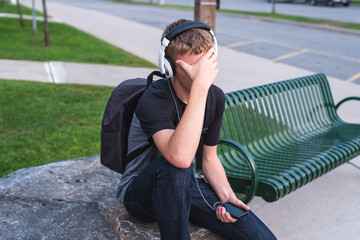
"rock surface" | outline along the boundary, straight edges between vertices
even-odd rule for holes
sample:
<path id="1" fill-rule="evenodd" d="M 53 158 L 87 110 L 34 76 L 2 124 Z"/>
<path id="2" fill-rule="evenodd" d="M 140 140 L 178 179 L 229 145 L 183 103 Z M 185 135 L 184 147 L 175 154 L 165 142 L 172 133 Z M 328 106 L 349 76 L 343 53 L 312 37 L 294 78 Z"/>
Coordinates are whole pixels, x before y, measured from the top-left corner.
<path id="1" fill-rule="evenodd" d="M 120 175 L 102 166 L 98 156 L 87 157 L 51 163 L 43 166 L 18 170 L 0 179 L 0 233 L 1 239 L 130 239 L 160 239 L 157 224 L 142 223 L 129 215 L 123 206 L 115 200 L 115 194 Z M 192 239 L 220 239 L 219 237 L 203 228 L 190 224 Z"/>

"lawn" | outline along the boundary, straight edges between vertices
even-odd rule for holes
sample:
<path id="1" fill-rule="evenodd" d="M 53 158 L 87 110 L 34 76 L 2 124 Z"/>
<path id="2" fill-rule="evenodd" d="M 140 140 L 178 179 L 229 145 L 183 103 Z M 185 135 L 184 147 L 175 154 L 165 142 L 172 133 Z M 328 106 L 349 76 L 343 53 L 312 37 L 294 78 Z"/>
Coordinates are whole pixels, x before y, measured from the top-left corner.
<path id="1" fill-rule="evenodd" d="M 5 0 L 3 9 L 0 6 L 0 13 L 5 13 L 18 14 L 18 12 L 17 5 L 13 5 L 9 3 L 9 2 Z M 21 10 L 23 15 L 32 15 L 32 9 L 25 7 L 21 5 Z M 38 16 L 42 16 L 43 14 L 37 11 L 36 10 L 36 15 Z"/>
<path id="2" fill-rule="evenodd" d="M 0 178 L 18 169 L 41 165 L 55 161 L 92 155 L 100 153 L 100 142 L 101 120 L 108 99 L 113 87 L 62 84 L 40 83 L 24 81 L 0 80 L 0 90 L 1 94 L 0 103 Z M 154 64 L 104 42 L 97 38 L 64 24 L 56 23 L 49 23 L 51 47 L 44 47 L 42 22 L 38 20 L 38 34 L 34 36 L 31 21 L 25 19 L 25 28 L 20 27 L 19 20 L 11 18 L 0 18 L 0 32 L 1 36 L 0 53 L 0 58 L 7 59 L 13 59 L 47 61 L 62 61 L 119 65 L 135 67 L 156 67 Z M 4 5 L 0 12 L 17 13 L 16 7 Z M 28 8 L 23 7 L 23 14 L 31 14 Z"/>
<path id="3" fill-rule="evenodd" d="M 0 90 L 1 94 L 0 103 L 0 137 L 1 141 L 0 148 L 0 177 L 4 176 L 15 170 L 32 166 L 39 166 L 50 162 L 79 157 L 94 155 L 100 153 L 100 136 L 102 116 L 108 99 L 113 87 L 78 85 L 60 84 L 42 83 L 22 81 L 0 80 Z"/>
<path id="4" fill-rule="evenodd" d="M 61 61 L 91 63 L 118 65 L 136 67 L 146 67 L 153 68 L 157 66 L 147 61 L 121 49 L 107 43 L 91 35 L 65 24 L 49 22 L 49 27 L 51 47 L 44 47 L 44 26 L 42 21 L 37 21 L 38 34 L 34 35 L 32 28 L 32 20 L 24 20 L 26 27 L 20 27 L 19 19 L 9 18 L 0 18 L 0 25 L 1 42 L 0 47 L 0 58 L 5 59 L 48 61 Z M 17 13 L 17 9 L 16 5 L 10 5 L 6 0 L 4 8 L 0 8 L 0 12 L 9 13 Z M 21 6 L 23 14 L 32 15 L 32 10 L 26 7 Z"/>
<path id="5" fill-rule="evenodd" d="M 5 18 L 1 18 L 0 25 L 1 40 L 0 49 L 0 54 L 1 58 L 6 59 L 34 60 L 43 61 L 61 61 L 106 64 L 129 66 L 136 67 L 155 67 L 153 64 L 121 49 L 104 42 L 99 39 L 65 24 L 55 23 L 49 23 L 51 47 L 44 47 L 43 26 L 42 22 L 38 22 L 38 34 L 34 35 L 32 29 L 31 20 L 25 20 L 25 28 L 20 27 L 18 19 Z"/>

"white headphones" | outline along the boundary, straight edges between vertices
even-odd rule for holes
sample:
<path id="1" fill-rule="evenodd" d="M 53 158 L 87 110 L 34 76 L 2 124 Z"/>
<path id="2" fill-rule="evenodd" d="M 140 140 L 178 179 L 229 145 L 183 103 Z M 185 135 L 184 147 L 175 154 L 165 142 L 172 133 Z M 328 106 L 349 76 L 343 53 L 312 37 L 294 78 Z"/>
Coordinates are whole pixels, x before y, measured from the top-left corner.
<path id="1" fill-rule="evenodd" d="M 172 29 L 164 38 L 162 42 L 161 48 L 159 52 L 158 59 L 158 63 L 160 72 L 166 76 L 168 78 L 172 78 L 175 74 L 175 66 L 173 62 L 169 57 L 165 56 L 165 50 L 168 45 L 170 41 L 178 35 L 188 30 L 196 28 L 205 30 L 209 32 L 212 38 L 212 42 L 214 50 L 214 54 L 217 55 L 217 41 L 213 31 L 212 30 L 207 24 L 198 21 L 194 21 L 192 22 L 186 22 L 179 25 Z"/>

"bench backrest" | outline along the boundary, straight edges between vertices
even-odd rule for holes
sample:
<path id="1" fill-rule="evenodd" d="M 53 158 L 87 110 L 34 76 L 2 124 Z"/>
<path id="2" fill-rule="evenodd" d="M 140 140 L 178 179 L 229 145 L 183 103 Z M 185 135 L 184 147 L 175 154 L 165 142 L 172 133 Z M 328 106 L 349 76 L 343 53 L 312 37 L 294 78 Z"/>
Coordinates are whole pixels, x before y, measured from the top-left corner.
<path id="1" fill-rule="evenodd" d="M 274 83 L 233 92 L 226 94 L 226 99 L 224 117 L 222 126 L 221 137 L 235 140 L 243 145 L 251 151 L 257 151 L 260 145 L 264 144 L 268 146 L 279 144 L 291 144 L 291 140 L 295 138 L 301 138 L 304 133 L 318 132 L 325 130 L 332 124 L 337 124 L 341 122 L 335 111 L 334 104 L 329 85 L 325 75 L 321 74 L 317 74 L 312 76 L 298 78 Z"/>

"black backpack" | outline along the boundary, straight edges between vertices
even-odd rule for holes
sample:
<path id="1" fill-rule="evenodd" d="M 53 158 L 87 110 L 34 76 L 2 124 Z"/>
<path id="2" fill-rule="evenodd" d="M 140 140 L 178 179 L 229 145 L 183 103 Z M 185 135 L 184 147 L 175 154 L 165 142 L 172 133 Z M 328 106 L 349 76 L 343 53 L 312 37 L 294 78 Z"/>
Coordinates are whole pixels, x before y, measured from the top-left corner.
<path id="1" fill-rule="evenodd" d="M 151 146 L 150 142 L 138 149 L 132 151 L 130 155 L 127 154 L 128 146 L 128 136 L 130 127 L 137 103 L 145 90 L 153 81 L 153 76 L 155 75 L 161 77 L 165 77 L 158 71 L 154 71 L 146 78 L 148 79 L 143 78 L 129 79 L 119 84 L 113 91 L 108 101 L 102 120 L 101 143 L 101 149 L 100 160 L 103 165 L 119 173 L 124 173 L 127 164 Z"/>

